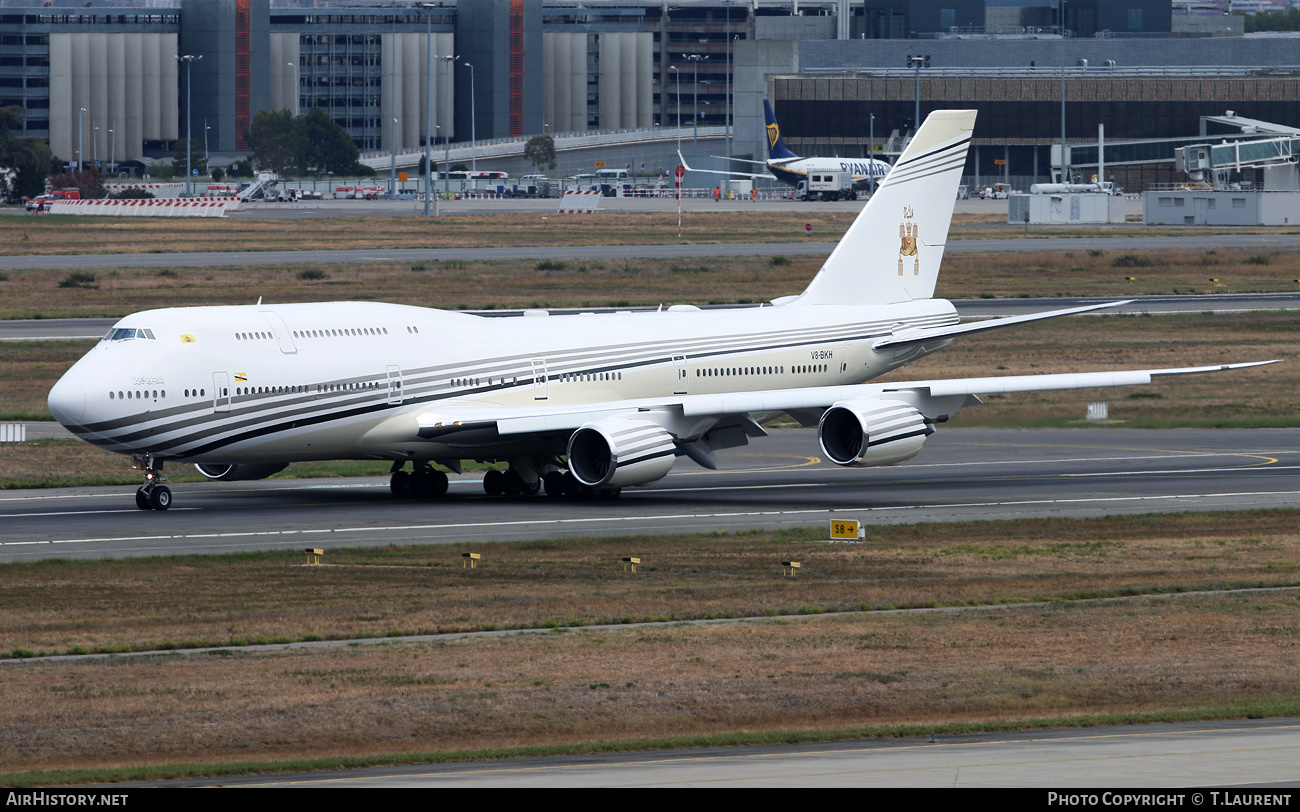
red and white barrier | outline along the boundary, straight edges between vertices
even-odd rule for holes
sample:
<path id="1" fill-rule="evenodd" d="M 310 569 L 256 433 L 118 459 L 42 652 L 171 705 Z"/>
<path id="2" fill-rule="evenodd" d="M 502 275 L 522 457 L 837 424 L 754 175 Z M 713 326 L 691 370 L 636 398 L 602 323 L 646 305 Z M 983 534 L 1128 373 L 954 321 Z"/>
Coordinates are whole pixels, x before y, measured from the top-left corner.
<path id="1" fill-rule="evenodd" d="M 239 209 L 239 199 L 229 198 L 185 199 L 164 198 L 152 199 L 51 201 L 47 206 L 47 211 L 52 214 L 92 215 L 99 216 L 180 217 L 222 217 L 226 212 Z"/>
<path id="2" fill-rule="evenodd" d="M 592 213 L 598 209 L 602 192 L 589 190 L 582 191 L 572 190 L 566 190 L 561 202 L 557 213 Z"/>

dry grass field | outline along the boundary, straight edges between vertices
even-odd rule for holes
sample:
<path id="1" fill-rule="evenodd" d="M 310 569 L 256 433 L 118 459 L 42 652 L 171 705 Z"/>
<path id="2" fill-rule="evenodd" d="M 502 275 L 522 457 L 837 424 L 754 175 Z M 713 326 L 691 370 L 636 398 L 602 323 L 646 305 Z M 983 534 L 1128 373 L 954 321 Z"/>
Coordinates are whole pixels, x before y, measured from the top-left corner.
<path id="1" fill-rule="evenodd" d="M 813 237 L 820 241 L 838 240 L 855 216 L 851 213 L 825 211 L 814 205 L 792 211 L 760 206 L 751 211 L 687 211 L 682 222 L 682 237 L 678 237 L 676 211 L 648 212 L 609 211 L 581 216 L 546 213 L 451 215 L 432 220 L 410 216 L 366 216 L 287 220 L 236 217 L 217 219 L 169 219 L 66 216 L 15 216 L 0 218 L 0 243 L 12 254 L 158 253 L 248 250 L 443 248 L 506 245 L 592 245 L 761 242 L 785 242 L 806 240 L 805 224 L 813 224 Z M 958 213 L 953 216 L 951 237 L 963 239 L 1081 236 L 1079 227 L 987 227 L 1007 224 L 1004 213 Z M 1223 233 L 1269 233 L 1275 229 L 1235 227 L 1231 229 L 1104 226 L 1086 229 L 1097 236 L 1154 236 Z"/>
<path id="2" fill-rule="evenodd" d="M 1082 723 L 1097 719 L 1201 717 L 1295 712 L 1298 598 L 1294 592 L 1079 603 L 1078 598 L 1298 583 L 1296 513 L 1277 511 L 886 528 L 861 545 L 829 545 L 811 540 L 821 533 L 748 534 L 475 546 L 484 553 L 484 568 L 462 570 L 457 546 L 331 551 L 329 566 L 306 568 L 290 553 L 101 562 L 52 561 L 0 567 L 0 588 L 7 597 L 0 638 L 58 650 L 332 637 L 479 628 L 553 627 L 544 634 L 265 653 L 172 655 L 85 661 L 2 664 L 7 701 L 0 706 L 0 763 L 6 771 L 423 753 L 563 744 L 814 730 L 828 737 L 959 726 Z M 903 615 L 879 613 L 821 617 L 829 609 L 968 605 L 1050 600 L 1050 606 Z M 587 629 L 594 622 L 804 614 L 721 625 Z M 800 577 L 784 578 L 777 562 L 793 554 L 805 563 Z M 636 575 L 621 572 L 618 557 L 632 552 L 647 562 Z"/>
<path id="3" fill-rule="evenodd" d="M 682 237 L 678 238 L 676 212 L 563 215 L 551 213 L 449 216 L 431 221 L 421 217 L 326 217 L 293 221 L 243 218 L 201 219 L 174 219 L 53 216 L 0 218 L 0 241 L 13 254 L 158 253 L 221 251 L 446 248 L 510 245 L 611 245 L 641 243 L 708 243 L 800 241 L 806 239 L 804 224 L 812 222 L 816 240 L 838 240 L 853 218 L 849 213 L 768 210 L 759 212 L 697 212 L 683 219 Z M 988 218 L 967 216 L 963 219 L 978 223 Z"/>
<path id="4" fill-rule="evenodd" d="M 451 309 L 487 309 L 763 302 L 802 291 L 821 265 L 822 257 L 734 256 L 675 260 L 621 259 L 586 261 L 543 259 L 525 262 L 430 261 L 414 263 L 314 264 L 240 267 L 106 268 L 93 271 L 39 270 L 8 271 L 0 281 L 0 318 L 115 317 L 148 308 L 252 303 L 260 296 L 267 303 L 309 301 L 372 300 Z M 952 253 L 946 257 L 936 294 L 944 298 L 1093 296 L 1128 297 L 1152 294 L 1294 291 L 1300 274 L 1300 251 L 1218 251 L 1104 251 Z"/>

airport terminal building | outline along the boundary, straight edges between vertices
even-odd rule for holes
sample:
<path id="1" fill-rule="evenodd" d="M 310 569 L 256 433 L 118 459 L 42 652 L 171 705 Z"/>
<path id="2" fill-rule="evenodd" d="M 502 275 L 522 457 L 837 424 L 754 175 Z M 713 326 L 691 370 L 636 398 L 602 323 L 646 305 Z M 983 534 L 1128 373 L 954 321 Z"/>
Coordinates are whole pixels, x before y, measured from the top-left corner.
<path id="1" fill-rule="evenodd" d="M 765 158 L 762 98 L 772 99 L 789 146 L 800 154 L 854 157 L 896 150 L 920 116 L 939 108 L 973 107 L 981 111 L 967 173 L 973 177 L 1046 178 L 1063 131 L 1075 166 L 1104 126 L 1108 143 L 1199 136 L 1201 117 L 1232 110 L 1244 116 L 1293 125 L 1300 123 L 1300 39 L 1244 36 L 1227 16 L 1192 26 L 1171 13 L 1169 0 L 1073 0 L 1064 6 L 1055 0 L 681 0 L 672 3 L 625 0 L 445 0 L 422 4 L 276 0 L 0 0 L 0 105 L 25 108 L 25 134 L 47 140 L 60 158 L 107 161 L 164 155 L 188 131 L 218 157 L 245 151 L 244 133 L 256 111 L 322 109 L 350 133 L 364 154 L 420 149 L 431 118 L 435 141 L 467 142 L 608 130 L 734 125 L 734 156 Z M 1115 144 L 1117 181 L 1133 189 L 1172 176 L 1171 148 Z"/>

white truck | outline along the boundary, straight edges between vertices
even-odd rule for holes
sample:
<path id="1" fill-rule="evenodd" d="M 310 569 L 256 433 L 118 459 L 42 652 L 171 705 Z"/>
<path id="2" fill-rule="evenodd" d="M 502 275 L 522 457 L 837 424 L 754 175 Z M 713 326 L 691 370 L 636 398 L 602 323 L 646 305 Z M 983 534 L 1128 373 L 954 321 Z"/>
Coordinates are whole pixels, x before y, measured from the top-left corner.
<path id="1" fill-rule="evenodd" d="M 842 199 L 851 200 L 857 200 L 857 194 L 853 187 L 853 177 L 852 172 L 845 171 L 841 172 L 810 172 L 805 180 L 799 181 L 796 191 L 796 198 L 802 200 L 826 200 L 833 201 Z"/>

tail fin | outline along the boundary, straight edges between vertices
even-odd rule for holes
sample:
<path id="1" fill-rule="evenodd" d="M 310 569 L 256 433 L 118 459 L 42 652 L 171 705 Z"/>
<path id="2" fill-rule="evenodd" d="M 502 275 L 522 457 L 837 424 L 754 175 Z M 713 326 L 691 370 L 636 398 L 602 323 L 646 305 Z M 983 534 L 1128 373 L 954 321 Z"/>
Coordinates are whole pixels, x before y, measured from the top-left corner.
<path id="1" fill-rule="evenodd" d="M 946 110 L 932 112 L 817 274 L 807 289 L 794 301 L 799 304 L 887 304 L 932 298 L 976 116 L 975 110 Z"/>
<path id="2" fill-rule="evenodd" d="M 784 144 L 773 110 L 768 100 L 763 99 L 767 137 L 769 145 L 769 158 L 773 160 L 797 158 Z"/>

